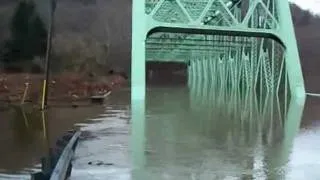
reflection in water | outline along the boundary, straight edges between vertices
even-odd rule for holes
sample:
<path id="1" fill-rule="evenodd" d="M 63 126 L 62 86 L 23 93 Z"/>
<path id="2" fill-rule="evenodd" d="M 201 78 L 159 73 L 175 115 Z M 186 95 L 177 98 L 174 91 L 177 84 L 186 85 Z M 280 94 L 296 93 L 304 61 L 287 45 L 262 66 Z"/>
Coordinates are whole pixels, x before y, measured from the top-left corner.
<path id="1" fill-rule="evenodd" d="M 35 110 L 31 107 L 12 107 L 5 117 L 4 115 L 1 123 L 4 125 L 2 132 L 1 144 L 6 146 L 3 147 L 5 148 L 1 148 L 0 159 L 0 168 L 13 173 L 23 170 L 26 167 L 30 167 L 30 164 L 34 164 L 38 161 L 35 157 L 43 155 L 44 150 L 42 145 L 45 140 L 43 134 L 44 130 L 42 118 L 40 113 Z"/>
<path id="2" fill-rule="evenodd" d="M 18 107 L 13 107 L 14 112 L 13 119 L 11 120 L 13 124 L 12 128 L 14 133 L 14 139 L 20 147 L 23 147 L 29 144 L 35 143 L 36 140 L 39 136 L 41 133 L 43 136 L 42 138 L 46 143 L 47 139 L 47 130 L 46 132 L 47 122 L 45 112 L 40 112 L 36 110 L 31 107 L 22 107 L 16 106 Z"/>
<path id="3" fill-rule="evenodd" d="M 53 108 L 48 111 L 47 131 L 46 142 L 41 114 L 31 108 L 26 107 L 24 115 L 19 108 L 13 109 L 0 117 L 7 117 L 2 123 L 1 129 L 2 135 L 0 141 L 7 146 L 1 149 L 0 158 L 0 168 L 12 173 L 22 170 L 27 167 L 32 168 L 47 151 L 45 142 L 51 145 L 55 143 L 55 139 L 78 123 L 85 136 L 78 148 L 73 172 L 76 180 L 91 179 L 96 175 L 102 179 L 135 179 L 139 180 L 150 179 L 205 179 L 221 179 L 235 177 L 239 179 L 287 179 L 296 175 L 296 168 L 289 159 L 299 157 L 300 150 L 292 153 L 292 141 L 299 128 L 303 104 L 294 99 L 284 100 L 284 96 L 274 97 L 264 96 L 260 99 L 253 96 L 233 96 L 229 93 L 222 94 L 211 90 L 211 86 L 198 86 L 202 88 L 152 88 L 148 93 L 147 101 L 132 101 L 131 135 L 130 140 L 132 167 L 128 162 L 130 158 L 127 151 L 129 139 L 128 106 L 130 92 L 123 92 L 113 95 L 108 101 L 103 110 L 96 107 L 81 109 Z M 93 116 L 98 117 L 87 122 L 82 121 Z M 102 160 L 105 165 L 96 165 L 97 160 Z M 23 137 L 30 143 L 25 143 Z M 87 163 L 93 161 L 93 166 Z M 309 167 L 298 167 L 304 169 Z M 130 178 L 130 167 L 132 169 Z M 90 175 L 86 176 L 89 171 Z"/>
<path id="4" fill-rule="evenodd" d="M 230 91 L 225 92 L 213 91 L 211 86 L 195 86 L 199 88 L 191 87 L 189 91 L 185 88 L 154 89 L 148 92 L 146 107 L 144 101 L 132 101 L 132 154 L 133 164 L 132 179 L 223 179 L 229 177 L 244 179 L 284 179 L 287 172 L 287 166 L 294 137 L 299 129 L 304 103 L 294 99 L 290 99 L 285 96 L 272 96 L 264 95 L 258 96 L 254 94 L 234 94 Z"/>
<path id="5" fill-rule="evenodd" d="M 132 173 L 132 179 L 144 179 L 143 173 L 144 171 L 144 167 L 146 167 L 145 150 L 145 131 L 146 127 L 145 116 L 145 101 L 132 101 L 131 104 L 131 125 L 131 137 L 130 142 L 131 142 L 130 146 L 132 150 L 132 162 L 133 166 Z"/>
<path id="6" fill-rule="evenodd" d="M 38 171 L 41 157 L 47 157 L 49 148 L 54 146 L 57 138 L 64 134 L 68 130 L 73 129 L 76 122 L 80 122 L 92 116 L 100 113 L 103 108 L 98 106 L 73 108 L 61 108 L 57 107 L 48 109 L 45 113 L 38 110 L 30 106 L 16 107 L 14 106 L 7 110 L 0 112 L 1 121 L 0 124 L 0 130 L 1 134 L 0 139 L 1 146 L 0 151 L 0 179 L 9 176 L 8 174 L 16 174 L 18 178 L 23 179 L 22 174 L 27 174 L 34 170 Z M 27 178 L 31 178 L 28 175 Z"/>

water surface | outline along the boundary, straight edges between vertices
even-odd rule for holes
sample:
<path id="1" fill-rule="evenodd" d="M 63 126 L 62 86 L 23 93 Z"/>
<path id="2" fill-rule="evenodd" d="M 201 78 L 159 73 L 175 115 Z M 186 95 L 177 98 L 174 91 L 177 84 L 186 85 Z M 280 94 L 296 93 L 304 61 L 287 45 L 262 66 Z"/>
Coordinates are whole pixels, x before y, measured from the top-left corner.
<path id="1" fill-rule="evenodd" d="M 103 107 L 97 106 L 88 107 L 90 106 L 76 108 L 68 107 L 51 107 L 45 114 L 30 106 L 21 107 L 13 106 L 5 108 L 0 111 L 0 130 L 1 134 L 0 139 L 1 146 L 0 151 L 0 179 L 6 179 L 10 178 L 17 179 L 29 179 L 29 173 L 40 169 L 39 168 L 40 158 L 47 156 L 50 147 L 54 147 L 56 140 L 68 130 L 73 129 L 75 123 L 87 120 L 97 114 L 103 112 Z"/>
<path id="2" fill-rule="evenodd" d="M 155 87 L 148 89 L 146 102 L 133 102 L 131 106 L 129 89 L 112 94 L 103 107 L 61 108 L 52 108 L 48 113 L 48 123 L 44 129 L 41 113 L 25 109 L 29 118 L 25 119 L 19 108 L 13 108 L 1 112 L 1 139 L 0 168 L 2 172 L 0 179 L 27 179 L 26 175 L 30 170 L 38 167 L 40 157 L 46 154 L 48 144 L 53 144 L 56 138 L 69 128 L 80 128 L 83 133 L 75 157 L 72 179 L 107 179 L 124 180 L 135 179 L 139 180 L 148 179 L 184 179 L 281 179 L 296 180 L 307 179 L 320 179 L 320 156 L 319 152 L 320 148 L 320 100 L 308 98 L 305 105 L 290 99 L 264 97 L 263 100 L 234 98 L 224 95 L 213 94 L 204 89 L 192 91 L 184 87 Z"/>
<path id="3" fill-rule="evenodd" d="M 148 90 L 146 102 L 131 102 L 134 106 L 130 109 L 129 102 L 130 96 L 129 92 L 121 92 L 111 98 L 106 106 L 105 113 L 99 117 L 91 120 L 97 122 L 89 125 L 82 124 L 82 129 L 91 135 L 91 139 L 82 141 L 79 145 L 72 179 L 193 179 L 293 179 L 320 179 L 320 175 L 316 169 L 320 167 L 317 151 L 320 147 L 318 139 L 320 129 L 317 120 L 317 113 L 319 100 L 309 98 L 305 106 L 300 102 L 279 97 L 264 97 L 263 103 L 256 99 L 246 103 L 243 99 L 235 100 L 227 97 L 228 101 L 218 104 L 219 98 L 211 99 L 215 96 L 207 96 L 205 91 L 192 92 L 184 87 L 157 87 Z M 143 104 L 147 105 L 144 111 Z"/>

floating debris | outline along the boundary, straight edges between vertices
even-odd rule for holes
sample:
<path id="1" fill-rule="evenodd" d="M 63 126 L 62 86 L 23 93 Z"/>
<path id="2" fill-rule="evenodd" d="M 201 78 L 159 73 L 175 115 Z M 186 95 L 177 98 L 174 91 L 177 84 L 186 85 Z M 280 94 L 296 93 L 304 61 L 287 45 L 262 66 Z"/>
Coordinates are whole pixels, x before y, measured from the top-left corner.
<path id="1" fill-rule="evenodd" d="M 111 166 L 115 164 L 111 163 L 104 163 L 103 161 L 99 161 L 93 162 L 92 161 L 88 162 L 89 165 L 93 165 L 102 166 L 102 165 L 107 166 Z"/>

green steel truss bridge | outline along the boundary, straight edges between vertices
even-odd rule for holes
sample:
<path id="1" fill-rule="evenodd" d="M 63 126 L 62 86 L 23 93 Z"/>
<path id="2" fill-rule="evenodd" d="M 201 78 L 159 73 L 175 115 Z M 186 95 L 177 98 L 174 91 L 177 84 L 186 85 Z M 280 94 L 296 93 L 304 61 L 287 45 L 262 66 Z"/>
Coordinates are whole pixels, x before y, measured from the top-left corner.
<path id="1" fill-rule="evenodd" d="M 246 139 L 241 142 L 233 141 L 233 143 L 252 143 L 269 144 L 273 138 L 281 138 L 282 144 L 275 158 L 268 163 L 273 167 L 281 167 L 288 162 L 289 157 L 294 138 L 299 129 L 306 95 L 295 34 L 288 0 L 133 0 L 132 58 L 131 95 L 132 146 L 133 162 L 137 167 L 133 175 L 137 179 L 143 179 L 138 172 L 143 172 L 148 165 L 144 152 L 147 146 L 145 127 L 149 127 L 146 119 L 148 98 L 146 98 L 146 62 L 150 61 L 165 62 L 180 62 L 188 65 L 188 74 L 189 100 L 182 99 L 184 105 L 188 105 L 193 113 L 195 121 L 190 126 L 197 128 L 203 133 L 213 134 L 220 131 L 219 127 L 234 124 L 238 125 L 224 132 L 226 136 L 216 135 L 220 137 L 230 137 L 235 140 L 242 133 L 247 133 Z M 163 131 L 167 135 L 174 134 L 174 126 L 188 126 L 187 122 L 175 124 L 168 124 L 165 129 L 154 127 L 153 131 Z M 271 175 L 269 179 L 284 179 L 276 175 Z M 209 120 L 211 125 L 201 122 Z M 159 106 L 167 106 L 172 104 L 159 104 Z M 182 105 L 178 103 L 171 106 L 177 106 Z M 158 140 L 151 140 L 149 142 L 158 142 Z M 199 118 L 207 115 L 209 118 Z M 153 92 L 148 92 L 148 97 Z M 227 142 L 226 138 L 221 140 Z M 207 124 L 203 128 L 202 124 Z"/>
<path id="2" fill-rule="evenodd" d="M 146 91 L 146 62 L 150 61 L 167 62 L 179 62 L 188 64 L 188 84 L 191 89 L 197 86 L 208 85 L 225 96 L 231 96 L 247 98 L 253 94 L 260 96 L 288 96 L 304 100 L 306 95 L 295 34 L 288 0 L 133 0 L 132 55 L 132 100 L 144 100 Z"/>

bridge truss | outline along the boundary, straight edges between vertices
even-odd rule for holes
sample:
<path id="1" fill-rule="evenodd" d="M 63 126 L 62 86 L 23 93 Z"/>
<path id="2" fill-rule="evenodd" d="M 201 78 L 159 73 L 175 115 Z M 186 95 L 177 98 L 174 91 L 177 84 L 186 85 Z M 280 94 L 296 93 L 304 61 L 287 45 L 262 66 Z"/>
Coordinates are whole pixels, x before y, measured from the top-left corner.
<path id="1" fill-rule="evenodd" d="M 132 100 L 145 99 L 145 67 L 146 61 L 159 61 L 163 62 L 174 61 L 188 64 L 188 86 L 196 86 L 204 83 L 211 85 L 221 92 L 240 93 L 245 96 L 253 93 L 262 94 L 288 94 L 295 97 L 305 98 L 305 91 L 297 45 L 288 0 L 144 0 L 133 0 L 132 59 Z"/>

